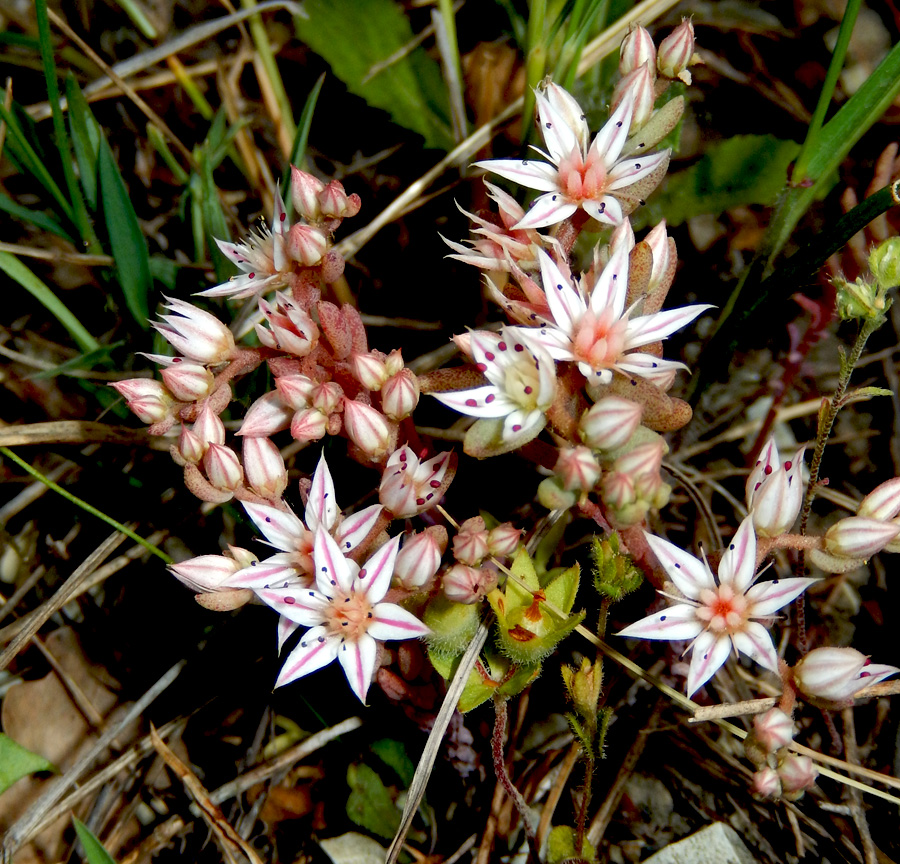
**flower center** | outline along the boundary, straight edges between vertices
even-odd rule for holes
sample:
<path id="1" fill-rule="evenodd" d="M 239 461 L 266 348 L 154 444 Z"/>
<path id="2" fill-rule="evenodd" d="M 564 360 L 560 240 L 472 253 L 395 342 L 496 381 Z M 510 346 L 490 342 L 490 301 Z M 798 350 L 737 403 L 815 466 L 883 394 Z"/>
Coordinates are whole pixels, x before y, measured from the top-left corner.
<path id="1" fill-rule="evenodd" d="M 567 157 L 562 158 L 558 165 L 559 185 L 560 191 L 569 199 L 574 202 L 599 199 L 605 191 L 607 180 L 607 173 L 601 157 L 596 156 L 593 152 L 589 150 L 586 161 L 579 147 L 576 146 Z"/>
<path id="2" fill-rule="evenodd" d="M 536 359 L 526 351 L 505 369 L 503 388 L 508 397 L 519 405 L 522 409 L 530 411 L 539 408 L 538 401 L 540 395 L 540 375 Z"/>
<path id="3" fill-rule="evenodd" d="M 733 633 L 741 629 L 749 617 L 748 612 L 748 602 L 745 595 L 737 593 L 728 585 L 721 585 L 716 589 L 705 589 L 700 594 L 699 601 L 701 605 L 696 612 L 697 619 L 706 623 L 707 629 L 720 634 Z"/>
<path id="4" fill-rule="evenodd" d="M 620 358 L 625 348 L 627 323 L 626 319 L 615 319 L 612 309 L 606 308 L 598 315 L 588 309 L 577 323 L 573 339 L 573 352 L 577 360 L 586 363 L 596 370 L 612 368 Z"/>
<path id="5" fill-rule="evenodd" d="M 371 604 L 363 593 L 352 593 L 348 595 L 338 590 L 331 603 L 323 611 L 324 625 L 329 629 L 330 633 L 349 641 L 357 641 L 366 631 L 371 618 L 372 610 Z"/>

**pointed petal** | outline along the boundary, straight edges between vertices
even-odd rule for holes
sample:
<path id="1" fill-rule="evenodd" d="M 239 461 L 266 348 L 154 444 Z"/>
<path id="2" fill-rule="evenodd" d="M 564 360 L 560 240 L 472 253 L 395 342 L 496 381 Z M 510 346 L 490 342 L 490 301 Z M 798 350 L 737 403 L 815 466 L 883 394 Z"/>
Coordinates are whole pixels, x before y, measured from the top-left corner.
<path id="1" fill-rule="evenodd" d="M 426 636 L 430 632 L 429 628 L 411 613 L 399 606 L 389 603 L 378 603 L 373 610 L 374 618 L 367 628 L 367 632 L 374 638 L 381 641 L 392 640 L 402 640 Z"/>
<path id="2" fill-rule="evenodd" d="M 778 657 L 770 634 L 759 622 L 748 622 L 742 631 L 732 634 L 732 640 L 735 648 L 740 652 L 771 671 L 778 672 Z"/>
<path id="3" fill-rule="evenodd" d="M 243 502 L 244 508 L 256 526 L 271 544 L 280 550 L 288 552 L 299 548 L 300 540 L 307 531 L 301 520 L 290 510 L 284 511 L 267 505 Z"/>
<path id="4" fill-rule="evenodd" d="M 215 241 L 221 252 L 233 263 L 244 271 L 249 272 L 253 267 L 247 256 L 247 249 L 241 244 L 232 243 L 216 239 Z"/>
<path id="5" fill-rule="evenodd" d="M 325 612 L 331 604 L 331 600 L 314 590 L 289 589 L 261 589 L 256 593 L 265 603 L 285 617 L 298 624 L 309 627 L 323 624 L 325 620 Z"/>
<path id="6" fill-rule="evenodd" d="M 287 258 L 283 240 L 284 235 L 289 226 L 283 200 L 280 194 L 280 188 L 277 188 L 275 197 L 272 230 L 273 236 L 273 264 L 276 271 L 281 271 L 287 262 Z"/>
<path id="7" fill-rule="evenodd" d="M 741 523 L 730 545 L 723 555 L 718 568 L 719 584 L 730 584 L 737 593 L 746 593 L 753 580 L 756 573 L 756 538 L 752 517 L 747 517 Z"/>
<path id="8" fill-rule="evenodd" d="M 344 517 L 336 531 L 335 538 L 344 554 L 347 554 L 364 540 L 374 528 L 384 508 L 380 503 L 365 508 L 354 514 Z"/>
<path id="9" fill-rule="evenodd" d="M 552 359 L 561 360 L 575 360 L 572 349 L 572 343 L 570 337 L 561 330 L 550 325 L 527 330 L 527 341 L 544 349 Z"/>
<path id="10" fill-rule="evenodd" d="M 616 164 L 610 171 L 608 176 L 607 189 L 612 192 L 624 189 L 634 184 L 656 171 L 671 156 L 671 150 L 668 149 L 649 156 L 632 157 Z"/>
<path id="11" fill-rule="evenodd" d="M 336 586 L 345 594 L 349 594 L 353 586 L 353 574 L 351 570 L 350 563 L 342 554 L 334 539 L 327 532 L 320 528 L 316 533 L 313 554 L 316 572 L 315 577 L 319 589 L 326 597 L 334 596 Z"/>
<path id="12" fill-rule="evenodd" d="M 627 138 L 633 114 L 634 102 L 634 93 L 629 89 L 624 97 L 605 125 L 599 130 L 591 145 L 590 150 L 596 158 L 602 159 L 604 166 L 608 169 L 613 165 L 621 152 Z"/>
<path id="13" fill-rule="evenodd" d="M 325 531 L 330 531 L 334 525 L 339 511 L 335 498 L 335 490 L 333 480 L 323 452 L 313 475 L 306 507 L 304 514 L 309 531 L 316 532 L 320 525 Z"/>
<path id="14" fill-rule="evenodd" d="M 554 162 L 558 162 L 576 150 L 580 152 L 581 148 L 581 143 L 562 115 L 558 112 L 547 98 L 541 92 L 535 92 L 541 131 L 546 146 Z"/>
<path id="15" fill-rule="evenodd" d="M 549 192 L 558 190 L 558 171 L 554 166 L 547 163 L 535 160 L 486 160 L 473 163 L 478 167 L 483 168 L 520 185 L 543 192 Z"/>
<path id="16" fill-rule="evenodd" d="M 275 684 L 276 689 L 327 665 L 333 661 L 337 655 L 340 641 L 337 637 L 327 635 L 326 627 L 315 627 L 305 633 L 297 647 L 290 654 L 281 669 Z"/>
<path id="17" fill-rule="evenodd" d="M 543 288 L 552 314 L 557 326 L 567 334 L 572 334 L 574 323 L 582 318 L 586 310 L 586 305 L 577 291 L 569 282 L 555 263 L 545 251 L 539 250 L 538 255 L 540 264 Z"/>
<path id="18" fill-rule="evenodd" d="M 587 200 L 582 203 L 583 209 L 593 218 L 601 223 L 618 226 L 623 223 L 625 216 L 621 204 L 616 198 L 608 194 L 603 196 L 598 200 Z"/>
<path id="19" fill-rule="evenodd" d="M 776 579 L 755 584 L 746 592 L 747 599 L 752 603 L 751 617 L 768 617 L 781 609 L 801 594 L 811 585 L 820 580 L 808 578 L 793 578 Z"/>
<path id="20" fill-rule="evenodd" d="M 288 639 L 298 627 L 299 625 L 284 616 L 280 616 L 277 627 L 277 650 L 280 655 L 285 643 Z"/>
<path id="21" fill-rule="evenodd" d="M 362 634 L 357 642 L 344 642 L 339 651 L 337 656 L 353 691 L 363 704 L 374 674 L 377 646 L 374 638 L 366 634 Z"/>
<path id="22" fill-rule="evenodd" d="M 301 572 L 297 566 L 291 553 L 277 553 L 269 558 L 251 565 L 236 572 L 223 580 L 222 585 L 229 588 L 248 588 L 252 590 L 256 590 L 267 587 L 278 587 L 282 585 L 297 582 Z"/>
<path id="23" fill-rule="evenodd" d="M 661 565 L 681 593 L 689 599 L 698 600 L 701 590 L 717 588 L 715 580 L 707 565 L 673 544 L 667 541 L 645 532 L 645 536 L 652 550 L 657 557 Z"/>
<path id="24" fill-rule="evenodd" d="M 677 604 L 638 621 L 619 631 L 616 635 L 625 637 L 661 640 L 688 640 L 695 639 L 703 631 L 703 626 L 696 617 L 696 608 L 686 604 Z"/>
<path id="25" fill-rule="evenodd" d="M 496 386 L 492 384 L 467 390 L 430 394 L 448 407 L 471 416 L 489 418 L 497 418 L 506 416 L 514 407 L 506 395 Z"/>
<path id="26" fill-rule="evenodd" d="M 515 438 L 531 435 L 533 438 L 546 424 L 546 417 L 540 410 L 526 411 L 520 409 L 512 412 L 505 418 L 502 437 L 505 442 Z"/>
<path id="27" fill-rule="evenodd" d="M 693 645 L 687 684 L 687 691 L 689 698 L 704 684 L 708 681 L 725 662 L 731 650 L 731 642 L 727 636 L 716 636 L 708 631 L 703 631 Z"/>
<path id="28" fill-rule="evenodd" d="M 710 304 L 696 304 L 659 312 L 635 318 L 629 320 L 626 332 L 626 348 L 636 348 L 647 344 L 665 339 L 674 332 L 685 326 L 705 311 L 715 307 Z"/>
<path id="29" fill-rule="evenodd" d="M 382 599 L 389 589 L 393 573 L 394 566 L 399 549 L 401 537 L 398 535 L 380 547 L 365 563 L 359 572 L 357 585 L 362 589 L 370 603 L 376 603 Z"/>
<path id="30" fill-rule="evenodd" d="M 608 262 L 599 275 L 590 295 L 590 307 L 595 314 L 599 315 L 607 309 L 611 309 L 616 319 L 620 319 L 624 311 L 627 292 L 629 273 L 629 252 L 622 243 L 615 251 Z"/>
<path id="31" fill-rule="evenodd" d="M 578 207 L 558 191 L 550 191 L 536 199 L 523 219 L 513 227 L 517 230 L 542 228 L 561 222 L 577 211 Z"/>
<path id="32" fill-rule="evenodd" d="M 681 362 L 662 359 L 646 354 L 632 352 L 625 355 L 615 364 L 615 368 L 622 372 L 644 378 L 652 382 L 658 380 L 668 379 L 672 370 L 687 370 L 687 366 Z"/>

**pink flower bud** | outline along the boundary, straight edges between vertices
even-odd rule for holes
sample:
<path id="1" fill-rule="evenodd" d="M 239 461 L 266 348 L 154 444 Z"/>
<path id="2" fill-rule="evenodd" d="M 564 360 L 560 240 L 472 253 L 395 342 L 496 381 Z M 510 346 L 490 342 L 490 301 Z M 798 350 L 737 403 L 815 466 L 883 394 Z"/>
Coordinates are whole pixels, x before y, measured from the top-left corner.
<path id="1" fill-rule="evenodd" d="M 644 27 L 638 26 L 629 30 L 620 47 L 619 68 L 620 74 L 624 76 L 648 62 L 655 70 L 656 62 L 656 49 L 653 39 L 648 31 Z"/>
<path id="2" fill-rule="evenodd" d="M 652 294 L 660 288 L 669 271 L 675 245 L 669 241 L 665 219 L 654 227 L 642 240 L 651 247 L 652 259 L 652 266 L 650 279 L 648 285 L 648 294 Z"/>
<path id="3" fill-rule="evenodd" d="M 764 446 L 756 465 L 749 475 L 745 488 L 748 507 L 752 512 L 754 525 L 758 534 L 765 537 L 775 537 L 788 531 L 796 520 L 802 505 L 803 496 L 802 461 L 805 448 L 801 447 L 790 461 L 782 464 L 773 437 Z"/>
<path id="4" fill-rule="evenodd" d="M 899 672 L 900 668 L 883 664 L 872 664 L 867 656 L 852 648 L 826 647 L 815 649 L 805 656 L 792 670 L 795 683 L 802 693 L 810 698 L 836 702 L 844 702 L 854 697 L 858 692 Z"/>
<path id="5" fill-rule="evenodd" d="M 523 533 L 522 529 L 516 528 L 509 522 L 500 524 L 489 532 L 488 541 L 488 549 L 490 554 L 499 558 L 511 556 L 517 549 Z"/>
<path id="6" fill-rule="evenodd" d="M 171 570 L 178 579 L 194 591 L 200 593 L 206 593 L 232 589 L 221 584 L 239 570 L 250 565 L 250 561 L 257 561 L 257 557 L 248 551 L 237 547 L 230 547 L 231 557 L 223 555 L 206 555 L 193 558 L 170 566 Z"/>
<path id="7" fill-rule="evenodd" d="M 379 391 L 387 378 L 387 374 L 384 360 L 373 352 L 352 354 L 351 361 L 354 378 L 366 389 L 373 392 Z"/>
<path id="8" fill-rule="evenodd" d="M 274 500 L 281 497 L 288 484 L 288 476 L 285 464 L 278 448 L 270 439 L 258 437 L 245 437 L 243 441 L 243 465 L 247 483 L 251 489 L 263 497 Z"/>
<path id="9" fill-rule="evenodd" d="M 327 217 L 339 219 L 348 218 L 354 216 L 359 212 L 361 205 L 361 199 L 355 193 L 348 196 L 343 186 L 339 181 L 332 180 L 318 196 L 322 214 Z"/>
<path id="10" fill-rule="evenodd" d="M 127 407 L 144 423 L 151 424 L 159 422 L 167 417 L 175 399 L 162 382 L 147 378 L 126 379 L 109 385 L 116 390 L 125 398 Z"/>
<path id="11" fill-rule="evenodd" d="M 422 463 L 407 445 L 393 452 L 386 464 L 379 489 L 379 501 L 397 518 L 411 517 L 439 503 L 444 488 L 448 485 L 447 474 L 451 464 L 451 453 L 443 452 Z"/>
<path id="12" fill-rule="evenodd" d="M 201 410 L 193 426 L 192 431 L 205 445 L 214 444 L 222 445 L 225 441 L 225 430 L 224 425 L 218 415 L 206 404 Z"/>
<path id="13" fill-rule="evenodd" d="M 450 568 L 443 576 L 442 585 L 443 592 L 448 599 L 454 602 L 469 605 L 480 602 L 497 584 L 497 571 L 484 570 L 461 564 L 457 564 Z"/>
<path id="14" fill-rule="evenodd" d="M 275 306 L 261 298 L 258 301 L 259 308 L 269 324 L 269 329 L 257 324 L 255 328 L 261 343 L 267 347 L 288 352 L 298 357 L 305 357 L 315 348 L 319 337 L 319 331 L 309 314 L 298 306 L 288 295 L 277 293 Z"/>
<path id="15" fill-rule="evenodd" d="M 431 530 L 414 534 L 406 539 L 397 557 L 394 569 L 394 578 L 404 588 L 411 590 L 426 588 L 436 574 L 441 562 L 442 552 L 437 538 Z"/>
<path id="16" fill-rule="evenodd" d="M 313 394 L 318 386 L 316 382 L 304 375 L 296 374 L 292 375 L 282 375 L 275 378 L 275 385 L 281 402 L 295 411 L 304 408 L 310 407 Z"/>
<path id="17" fill-rule="evenodd" d="M 601 498 L 607 506 L 617 510 L 624 508 L 634 503 L 636 499 L 636 494 L 633 482 L 629 476 L 622 472 L 615 471 L 604 474 L 601 486 Z"/>
<path id="18" fill-rule="evenodd" d="M 163 382 L 176 399 L 183 402 L 191 402 L 203 399 L 211 393 L 214 380 L 213 374 L 204 366 L 198 364 L 181 362 L 167 367 L 161 371 Z"/>
<path id="19" fill-rule="evenodd" d="M 630 91 L 634 101 L 631 129 L 636 129 L 646 123 L 653 113 L 655 101 L 655 73 L 648 61 L 623 77 L 617 84 L 614 90 L 612 100 L 612 110 L 616 108 Z"/>
<path id="20" fill-rule="evenodd" d="M 292 165 L 291 170 L 291 198 L 295 214 L 311 222 L 318 222 L 321 217 L 321 213 L 317 196 L 325 189 L 325 185 L 322 181 L 310 174 L 304 172 Z"/>
<path id="21" fill-rule="evenodd" d="M 241 436 L 256 437 L 267 437 L 287 428 L 290 424 L 294 411 L 281 400 L 279 392 L 269 392 L 255 401 L 248 410 L 237 434 Z"/>
<path id="22" fill-rule="evenodd" d="M 769 753 L 774 752 L 789 745 L 793 739 L 793 720 L 784 712 L 777 708 L 773 708 L 763 714 L 753 717 L 753 730 L 756 738 Z"/>
<path id="23" fill-rule="evenodd" d="M 600 477 L 601 469 L 591 450 L 584 446 L 561 448 L 554 470 L 555 475 L 559 478 L 564 489 L 568 491 L 588 491 L 592 489 Z"/>
<path id="24" fill-rule="evenodd" d="M 208 445 L 202 438 L 187 427 L 182 425 L 177 447 L 180 455 L 186 462 L 193 464 L 199 463 L 202 459 L 206 451 Z"/>
<path id="25" fill-rule="evenodd" d="M 658 478 L 665 449 L 665 445 L 661 438 L 656 441 L 641 445 L 635 448 L 617 459 L 614 464 L 614 470 L 627 474 L 636 482 L 640 479 L 653 478 Z"/>
<path id="26" fill-rule="evenodd" d="M 307 408 L 300 410 L 294 415 L 290 425 L 291 436 L 296 440 L 303 442 L 318 440 L 325 436 L 327 429 L 328 417 L 316 409 Z"/>
<path id="27" fill-rule="evenodd" d="M 375 409 L 356 400 L 344 399 L 344 427 L 350 440 L 373 461 L 378 461 L 386 455 L 392 446 L 393 435 L 391 427 L 383 414 Z"/>
<path id="28" fill-rule="evenodd" d="M 681 24 L 667 37 L 660 44 L 657 56 L 657 68 L 662 75 L 669 78 L 677 78 L 689 85 L 691 81 L 691 77 L 687 69 L 693 58 L 695 45 L 693 25 L 690 19 L 683 19 Z"/>
<path id="29" fill-rule="evenodd" d="M 344 393 L 341 387 L 335 382 L 326 382 L 315 387 L 311 395 L 311 405 L 326 415 L 332 414 L 339 410 Z"/>
<path id="30" fill-rule="evenodd" d="M 404 368 L 386 380 L 381 390 L 382 409 L 389 418 L 398 421 L 408 417 L 415 408 L 419 400 L 420 390 L 417 377 L 411 370 Z"/>
<path id="31" fill-rule="evenodd" d="M 454 557 L 461 563 L 473 566 L 477 566 L 488 555 L 488 532 L 485 527 L 484 520 L 480 517 L 473 517 L 463 522 L 452 543 Z"/>
<path id="32" fill-rule="evenodd" d="M 228 361 L 233 355 L 236 349 L 233 335 L 227 326 L 212 315 L 184 301 L 168 298 L 165 308 L 176 314 L 162 315 L 163 322 L 154 322 L 152 326 L 181 354 L 202 364 L 215 365 Z"/>
<path id="33" fill-rule="evenodd" d="M 601 399 L 584 414 L 579 425 L 579 431 L 583 441 L 591 448 L 606 451 L 615 450 L 625 445 L 640 426 L 643 408 L 635 402 L 614 396 L 609 396 Z"/>
<path id="34" fill-rule="evenodd" d="M 786 796 L 798 796 L 814 785 L 818 772 L 810 757 L 791 754 L 787 754 L 777 767 L 778 777 L 781 783 L 782 793 Z"/>
<path id="35" fill-rule="evenodd" d="M 297 223 L 289 230 L 285 240 L 286 249 L 290 258 L 304 266 L 310 267 L 319 263 L 328 250 L 328 237 L 323 231 L 315 227 L 301 223 Z"/>
<path id="36" fill-rule="evenodd" d="M 863 499 L 857 511 L 857 516 L 883 521 L 891 520 L 900 514 L 900 477 L 896 477 L 878 486 Z"/>
<path id="37" fill-rule="evenodd" d="M 780 796 L 781 792 L 781 782 L 777 773 L 772 767 L 766 767 L 756 772 L 752 776 L 750 791 L 753 796 L 760 798 L 775 798 Z"/>
<path id="38" fill-rule="evenodd" d="M 881 550 L 900 533 L 900 525 L 861 517 L 848 517 L 831 526 L 826 533 L 824 539 L 825 550 L 833 555 L 864 561 Z"/>
<path id="39" fill-rule="evenodd" d="M 396 375 L 404 368 L 404 364 L 401 352 L 399 349 L 395 349 L 389 354 L 385 360 L 385 368 L 386 376 L 389 377 Z"/>
<path id="40" fill-rule="evenodd" d="M 243 481 L 243 471 L 239 460 L 235 452 L 228 447 L 211 442 L 203 459 L 204 470 L 211 485 L 219 490 L 232 492 L 241 486 Z"/>

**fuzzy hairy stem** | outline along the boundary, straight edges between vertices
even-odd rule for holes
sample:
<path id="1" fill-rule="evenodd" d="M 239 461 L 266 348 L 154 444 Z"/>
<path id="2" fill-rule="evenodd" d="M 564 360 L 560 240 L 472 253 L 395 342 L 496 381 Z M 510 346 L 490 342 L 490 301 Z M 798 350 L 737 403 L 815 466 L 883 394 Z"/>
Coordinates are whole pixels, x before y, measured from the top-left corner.
<path id="1" fill-rule="evenodd" d="M 492 753 L 495 772 L 498 779 L 514 804 L 522 819 L 525 829 L 530 841 L 534 838 L 536 829 L 532 814 L 525 800 L 513 783 L 507 771 L 504 749 L 504 739 L 507 727 L 508 717 L 507 700 L 503 697 L 494 697 L 495 721 L 492 737 Z"/>

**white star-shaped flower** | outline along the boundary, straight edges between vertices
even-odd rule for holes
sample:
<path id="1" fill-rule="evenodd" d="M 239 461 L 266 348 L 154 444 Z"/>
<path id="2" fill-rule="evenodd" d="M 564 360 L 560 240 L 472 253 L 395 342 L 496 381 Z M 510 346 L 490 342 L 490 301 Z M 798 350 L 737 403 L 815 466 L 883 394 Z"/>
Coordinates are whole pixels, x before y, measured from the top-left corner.
<path id="1" fill-rule="evenodd" d="M 634 199 L 650 193 L 642 183 L 640 195 L 629 194 L 632 186 L 659 175 L 652 188 L 663 178 L 671 151 L 620 158 L 628 136 L 634 109 L 634 93 L 629 90 L 606 123 L 588 145 L 589 131 L 584 114 L 575 99 L 562 88 L 551 83 L 544 90 L 535 92 L 540 125 L 548 153 L 535 148 L 548 162 L 529 160 L 486 160 L 475 164 L 521 185 L 545 193 L 537 198 L 528 212 L 514 227 L 520 229 L 544 227 L 561 222 L 581 208 L 590 216 L 602 223 L 618 225 L 637 203 Z"/>
<path id="2" fill-rule="evenodd" d="M 315 565 L 315 589 L 292 586 L 258 591 L 260 598 L 296 625 L 310 627 L 289 655 L 278 676 L 275 687 L 282 686 L 321 668 L 338 658 L 355 695 L 364 702 L 376 668 L 377 641 L 410 639 L 428 635 L 429 629 L 413 615 L 396 604 L 381 602 L 389 589 L 401 539 L 397 536 L 382 546 L 361 566 L 344 557 L 338 545 L 327 531 L 321 528 L 316 531 L 313 554 Z"/>
<path id="3" fill-rule="evenodd" d="M 778 672 L 778 659 L 772 637 L 759 619 L 767 619 L 797 597 L 816 580 L 807 578 L 776 579 L 756 584 L 756 538 L 751 517 L 747 517 L 741 524 L 732 542 L 721 558 L 716 578 L 705 559 L 701 561 L 669 542 L 645 533 L 650 547 L 681 596 L 662 594 L 677 603 L 625 628 L 616 635 L 661 640 L 692 640 L 687 692 L 690 697 L 723 665 L 733 649 L 744 654 L 772 671 Z"/>
<path id="4" fill-rule="evenodd" d="M 633 350 L 662 340 L 690 322 L 711 306 L 705 303 L 641 315 L 636 310 L 640 301 L 625 309 L 629 272 L 629 250 L 624 242 L 618 245 L 592 287 L 588 288 L 581 281 L 568 278 L 543 249 L 538 252 L 544 290 L 553 320 L 542 327 L 526 330 L 529 340 L 542 346 L 555 360 L 576 361 L 581 372 L 592 383 L 610 383 L 615 371 L 652 380 L 669 376 L 671 370 L 686 368 L 683 364 Z"/>
<path id="5" fill-rule="evenodd" d="M 503 440 L 537 435 L 546 423 L 545 413 L 552 403 L 555 395 L 556 380 L 553 360 L 544 349 L 525 340 L 532 331 L 506 327 L 498 334 L 486 331 L 473 331 L 467 340 L 459 338 L 461 344 L 469 343 L 467 351 L 490 383 L 485 385 L 465 390 L 431 394 L 438 400 L 461 413 L 480 418 L 503 418 Z"/>

